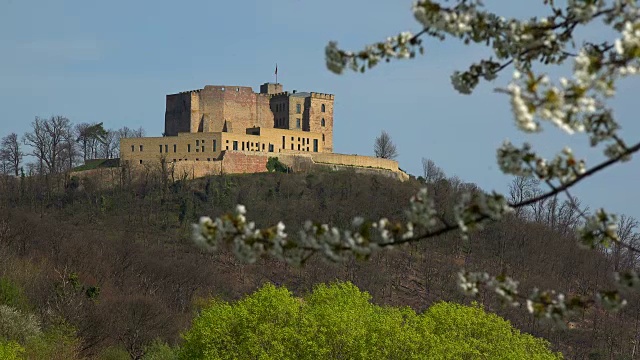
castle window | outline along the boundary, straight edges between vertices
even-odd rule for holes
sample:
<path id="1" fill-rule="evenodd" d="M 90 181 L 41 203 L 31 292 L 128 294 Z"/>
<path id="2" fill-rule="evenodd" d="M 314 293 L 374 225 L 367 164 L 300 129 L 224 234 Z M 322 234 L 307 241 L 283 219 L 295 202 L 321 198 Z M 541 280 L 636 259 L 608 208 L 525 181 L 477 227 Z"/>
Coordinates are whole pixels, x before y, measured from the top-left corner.
<path id="1" fill-rule="evenodd" d="M 191 152 L 191 144 L 188 144 L 188 152 Z"/>
<path id="2" fill-rule="evenodd" d="M 131 151 L 134 152 L 135 150 L 135 146 L 133 145 L 131 145 Z"/>
<path id="3" fill-rule="evenodd" d="M 274 151 L 274 147 L 273 144 L 269 144 L 269 148 L 268 148 L 269 150 L 267 151 L 272 152 Z"/>
<path id="4" fill-rule="evenodd" d="M 139 160 L 139 163 L 142 164 L 143 162 L 143 160 Z"/>
<path id="5" fill-rule="evenodd" d="M 294 141 L 294 137 L 292 135 L 291 140 L 292 141 Z"/>
<path id="6" fill-rule="evenodd" d="M 176 161 L 176 159 L 173 159 L 174 164 Z"/>
<path id="7" fill-rule="evenodd" d="M 168 153 L 169 152 L 168 147 L 167 143 L 166 145 L 165 143 L 165 153 Z"/>
<path id="8" fill-rule="evenodd" d="M 238 148 L 238 143 L 237 141 L 233 141 L 233 150 L 236 150 L 237 152 Z"/>
<path id="9" fill-rule="evenodd" d="M 195 150 L 196 152 L 200 152 L 198 151 L 201 149 L 197 148 Z"/>
<path id="10" fill-rule="evenodd" d="M 198 140 L 196 140 L 196 146 L 199 146 L 200 141 Z"/>
<path id="11" fill-rule="evenodd" d="M 321 107 L 321 112 L 326 112 L 326 109 L 325 104 L 322 104 Z"/>
<path id="12" fill-rule="evenodd" d="M 296 113 L 299 114 L 301 113 L 301 104 L 296 104 Z"/>
<path id="13" fill-rule="evenodd" d="M 226 140 L 227 145 L 229 142 L 229 140 Z"/>
<path id="14" fill-rule="evenodd" d="M 323 117 L 321 120 L 321 126 L 324 127 L 325 127 L 325 120 Z"/>
<path id="15" fill-rule="evenodd" d="M 301 127 L 301 121 L 298 117 L 298 119 L 296 119 L 296 127 L 299 128 Z"/>
<path id="16" fill-rule="evenodd" d="M 143 150 L 143 145 L 141 145 L 139 146 L 141 153 Z"/>
<path id="17" fill-rule="evenodd" d="M 294 144 L 291 144 L 291 150 L 294 150 Z"/>
<path id="18" fill-rule="evenodd" d="M 322 134 L 322 139 L 323 143 L 325 140 L 325 136 L 326 135 Z"/>
<path id="19" fill-rule="evenodd" d="M 265 149 L 265 145 L 263 142 L 262 147 L 262 151 L 266 150 Z"/>
<path id="20" fill-rule="evenodd" d="M 209 158 L 207 158 L 207 161 L 211 161 L 211 159 Z"/>
<path id="21" fill-rule="evenodd" d="M 199 161 L 199 158 L 197 158 L 194 160 Z"/>
<path id="22" fill-rule="evenodd" d="M 216 141 L 214 138 L 213 143 L 213 152 L 216 152 L 217 151 L 216 144 L 217 146 Z"/>
<path id="23" fill-rule="evenodd" d="M 246 143 L 242 142 L 242 151 L 246 150 L 245 149 L 245 144 Z"/>
<path id="24" fill-rule="evenodd" d="M 177 152 L 177 146 L 175 143 L 173 146 L 173 151 L 174 153 Z"/>
<path id="25" fill-rule="evenodd" d="M 164 146 L 160 145 L 159 146 L 160 153 L 162 153 L 163 147 Z"/>
<path id="26" fill-rule="evenodd" d="M 205 152 L 205 147 L 203 144 L 201 151 L 204 152 Z"/>
<path id="27" fill-rule="evenodd" d="M 282 148 L 285 148 L 285 136 L 283 136 L 282 139 Z"/>
<path id="28" fill-rule="evenodd" d="M 238 88 L 237 86 L 236 91 L 239 92 L 239 87 Z"/>
<path id="29" fill-rule="evenodd" d="M 298 151 L 300 151 L 300 144 L 298 144 L 297 147 L 298 147 Z"/>

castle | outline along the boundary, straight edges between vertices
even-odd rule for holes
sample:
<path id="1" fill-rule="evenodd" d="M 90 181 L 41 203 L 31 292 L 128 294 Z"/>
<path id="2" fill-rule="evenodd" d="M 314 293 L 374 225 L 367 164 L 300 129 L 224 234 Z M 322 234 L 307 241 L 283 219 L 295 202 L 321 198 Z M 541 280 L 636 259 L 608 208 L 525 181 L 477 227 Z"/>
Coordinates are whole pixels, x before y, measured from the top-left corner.
<path id="1" fill-rule="evenodd" d="M 125 138 L 120 140 L 121 163 L 137 166 L 164 163 L 189 173 L 190 177 L 200 177 L 208 174 L 266 172 L 266 162 L 269 157 L 277 157 L 286 164 L 293 167 L 302 163 L 332 165 L 336 168 L 345 166 L 386 170 L 401 174 L 395 161 L 364 156 L 334 154 L 333 146 L 334 95 L 314 92 L 283 91 L 282 83 L 265 83 L 260 86 L 260 92 L 256 94 L 250 86 L 208 85 L 201 89 L 166 95 L 165 129 L 163 137 Z"/>

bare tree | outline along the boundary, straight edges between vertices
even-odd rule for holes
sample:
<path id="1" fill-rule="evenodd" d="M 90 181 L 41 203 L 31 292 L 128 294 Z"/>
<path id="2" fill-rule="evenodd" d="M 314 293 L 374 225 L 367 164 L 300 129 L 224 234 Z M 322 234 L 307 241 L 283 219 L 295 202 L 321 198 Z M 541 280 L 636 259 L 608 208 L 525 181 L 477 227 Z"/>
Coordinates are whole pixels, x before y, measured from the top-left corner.
<path id="1" fill-rule="evenodd" d="M 429 183 L 435 183 L 441 180 L 445 179 L 445 175 L 441 168 L 436 165 L 434 161 L 423 157 L 422 160 L 423 175 L 426 182 Z"/>
<path id="2" fill-rule="evenodd" d="M 49 120 L 37 117 L 32 124 L 32 131 L 25 134 L 24 139 L 25 144 L 32 148 L 30 155 L 34 156 L 38 159 L 39 167 L 38 171 L 42 174 L 46 171 L 50 173 L 55 173 L 61 170 L 62 165 L 60 160 L 65 150 L 65 140 L 70 132 L 71 123 L 67 118 L 60 116 L 52 116 Z"/>
<path id="3" fill-rule="evenodd" d="M 387 132 L 383 130 L 380 136 L 375 139 L 374 146 L 374 150 L 375 156 L 379 158 L 390 159 L 395 159 L 398 155 L 396 145 L 392 141 L 390 136 Z"/>
<path id="4" fill-rule="evenodd" d="M 130 137 L 144 137 L 146 133 L 146 131 L 141 127 L 137 128 L 139 129 L 133 130 L 133 136 Z"/>
<path id="5" fill-rule="evenodd" d="M 621 269 L 631 269 L 637 266 L 640 254 L 626 249 L 624 245 L 637 248 L 640 244 L 640 233 L 638 233 L 640 222 L 632 217 L 625 215 L 621 215 L 618 221 L 617 234 L 618 237 L 622 246 L 617 244 L 612 249 L 612 253 L 614 265 L 614 270 L 618 271 Z"/>
<path id="6" fill-rule="evenodd" d="M 589 207 L 583 207 L 580 200 L 574 197 L 570 200 L 565 200 L 560 206 L 557 211 L 556 216 L 558 219 L 559 230 L 566 235 L 575 232 L 582 222 L 581 214 L 585 214 L 589 212 Z"/>
<path id="7" fill-rule="evenodd" d="M 62 155 L 65 150 L 65 145 L 71 131 L 71 123 L 69 119 L 61 116 L 52 116 L 49 120 L 44 123 L 45 129 L 50 139 L 50 143 L 49 154 L 47 163 L 49 166 L 49 171 L 55 173 L 62 170 L 63 160 L 64 159 Z"/>
<path id="8" fill-rule="evenodd" d="M 15 133 L 11 133 L 3 138 L 0 142 L 0 158 L 8 164 L 6 171 L 11 172 L 16 176 L 20 175 L 19 174 L 20 165 L 22 161 L 23 155 L 20 142 L 18 140 L 18 135 Z"/>
<path id="9" fill-rule="evenodd" d="M 117 130 L 110 130 L 113 134 L 113 139 L 105 139 L 106 142 L 112 141 L 112 144 L 110 146 L 111 157 L 115 158 L 120 157 L 120 139 L 126 138 L 139 137 L 145 137 L 146 131 L 141 127 L 137 129 L 131 129 L 125 126 L 125 127 L 121 128 Z"/>
<path id="10" fill-rule="evenodd" d="M 119 143 L 118 132 L 115 130 L 108 130 L 105 135 L 101 144 L 99 156 L 103 158 L 110 159 L 119 156 Z"/>
<path id="11" fill-rule="evenodd" d="M 40 172 L 40 168 L 41 164 L 31 163 L 26 163 L 25 168 L 25 175 L 29 176 L 33 176 L 36 174 Z"/>
<path id="12" fill-rule="evenodd" d="M 68 126 L 64 131 L 62 148 L 63 150 L 61 156 L 64 160 L 64 167 L 68 170 L 73 169 L 76 163 L 79 154 L 75 137 L 75 133 L 72 127 Z M 62 165 L 63 161 L 60 162 Z"/>
<path id="13" fill-rule="evenodd" d="M 32 155 L 38 160 L 37 171 L 40 174 L 44 174 L 45 170 L 45 163 L 50 146 L 50 140 L 45 129 L 44 124 L 47 120 L 36 117 L 32 125 L 32 132 L 29 132 L 24 135 L 24 143 L 31 147 L 31 152 L 27 155 Z"/>
<path id="14" fill-rule="evenodd" d="M 2 153 L 0 153 L 0 174 L 5 175 L 9 174 L 10 172 L 10 164 L 8 160 L 4 157 Z"/>

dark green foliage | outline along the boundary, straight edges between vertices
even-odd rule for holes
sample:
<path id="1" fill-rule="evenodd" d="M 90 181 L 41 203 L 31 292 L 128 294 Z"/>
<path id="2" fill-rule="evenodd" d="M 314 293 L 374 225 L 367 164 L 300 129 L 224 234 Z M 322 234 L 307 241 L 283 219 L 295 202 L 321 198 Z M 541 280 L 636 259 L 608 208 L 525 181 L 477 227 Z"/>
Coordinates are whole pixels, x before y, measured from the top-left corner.
<path id="1" fill-rule="evenodd" d="M 286 165 L 279 161 L 278 157 L 269 157 L 269 158 L 266 165 L 267 170 L 270 172 L 290 173 L 291 172 L 290 168 L 286 166 Z"/>
<path id="2" fill-rule="evenodd" d="M 28 310 L 28 300 L 20 286 L 8 278 L 4 277 L 0 277 L 0 305 L 6 305 L 17 309 L 24 310 Z"/>

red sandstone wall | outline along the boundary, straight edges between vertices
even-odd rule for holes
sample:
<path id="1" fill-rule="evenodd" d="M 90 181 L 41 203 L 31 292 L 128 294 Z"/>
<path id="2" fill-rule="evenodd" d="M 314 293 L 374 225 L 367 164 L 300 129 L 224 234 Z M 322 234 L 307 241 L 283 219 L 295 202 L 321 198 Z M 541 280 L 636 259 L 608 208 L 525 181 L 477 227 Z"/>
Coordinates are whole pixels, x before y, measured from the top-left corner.
<path id="1" fill-rule="evenodd" d="M 203 119 L 202 131 L 207 132 L 218 132 L 222 131 L 226 120 L 232 124 L 229 132 L 240 133 L 244 133 L 246 128 L 255 126 L 266 127 L 273 127 L 273 114 L 270 109 L 269 104 L 269 98 L 267 95 L 254 93 L 252 87 L 230 86 L 205 86 L 205 88 L 198 93 L 198 107 L 191 113 L 192 121 Z"/>
<path id="2" fill-rule="evenodd" d="M 222 169 L 223 173 L 246 173 L 267 172 L 266 166 L 269 156 L 267 155 L 251 155 L 240 152 L 227 151 L 224 155 L 222 162 Z"/>

